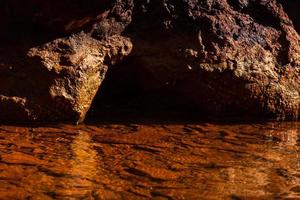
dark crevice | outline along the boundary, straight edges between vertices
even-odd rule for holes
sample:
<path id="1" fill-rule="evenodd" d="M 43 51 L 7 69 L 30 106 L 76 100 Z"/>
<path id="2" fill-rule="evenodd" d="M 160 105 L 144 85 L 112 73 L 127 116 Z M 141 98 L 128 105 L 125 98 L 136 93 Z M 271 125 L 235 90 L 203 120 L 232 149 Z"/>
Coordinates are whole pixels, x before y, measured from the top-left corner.
<path id="1" fill-rule="evenodd" d="M 115 120 L 116 118 L 120 120 L 145 118 L 154 119 L 186 119 L 193 118 L 196 113 L 195 107 L 186 100 L 183 96 L 179 96 L 172 88 L 154 88 L 150 89 L 143 86 L 141 82 L 142 73 L 129 57 L 121 64 L 110 68 L 107 73 L 105 78 L 94 100 L 90 110 L 87 115 L 87 121 L 90 121 L 94 119 L 101 120 Z"/>
<path id="2" fill-rule="evenodd" d="M 280 50 L 278 53 L 277 60 L 279 64 L 284 66 L 285 65 L 289 63 L 289 54 L 288 56 L 289 50 L 288 52 L 289 46 L 289 42 L 286 37 L 286 31 L 282 29 L 281 22 L 281 18 L 277 17 L 275 13 L 272 9 L 268 7 L 268 4 L 264 4 L 263 2 L 257 1 L 240 1 L 228 0 L 228 3 L 234 8 L 232 9 L 238 10 L 238 11 L 249 15 L 254 21 L 254 22 L 259 24 L 265 27 L 271 27 L 275 29 L 280 32 L 280 36 L 278 40 L 278 42 L 281 46 Z M 260 44 L 267 50 L 271 49 L 265 43 L 265 39 L 258 34 L 260 33 L 256 33 L 251 36 L 255 42 Z"/>
<path id="3" fill-rule="evenodd" d="M 300 33 L 300 1 L 296 0 L 278 0 L 281 5 L 283 6 L 284 10 L 288 15 L 290 19 L 290 21 L 291 19 L 295 28 L 299 35 Z"/>
<path id="4" fill-rule="evenodd" d="M 284 32 L 282 32 L 280 38 L 279 37 L 278 41 L 281 45 L 281 47 L 277 57 L 277 61 L 283 66 L 289 63 L 290 62 L 289 59 L 289 42 L 286 38 L 286 33 Z"/>
<path id="5" fill-rule="evenodd" d="M 250 1 L 247 5 L 241 9 L 241 12 L 247 14 L 256 22 L 266 27 L 272 27 L 276 29 L 281 29 L 280 20 L 273 11 L 270 8 L 269 9 L 267 4 L 265 5 L 263 5 L 263 3 L 259 1 Z"/>

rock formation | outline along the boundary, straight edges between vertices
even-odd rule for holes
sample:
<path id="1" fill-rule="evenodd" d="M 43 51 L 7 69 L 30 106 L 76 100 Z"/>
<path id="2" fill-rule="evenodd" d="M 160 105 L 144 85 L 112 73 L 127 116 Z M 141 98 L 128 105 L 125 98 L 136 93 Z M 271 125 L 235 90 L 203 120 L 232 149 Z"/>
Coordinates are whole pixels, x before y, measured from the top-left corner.
<path id="1" fill-rule="evenodd" d="M 98 17 L 90 18 L 82 24 L 77 20 L 73 21 L 77 17 L 81 18 L 81 14 L 75 15 L 80 8 L 81 0 L 73 3 L 65 1 L 56 1 L 52 4 L 39 1 L 0 1 L 4 6 L 0 8 L 9 11 L 1 13 L 7 21 L 1 21 L 3 26 L 8 30 L 14 30 L 18 32 L 11 35 L 8 31 L 3 34 L 3 43 L 0 47 L 0 121 L 65 121 L 78 122 L 83 120 L 100 85 L 105 76 L 108 67 L 119 61 L 130 53 L 132 46 L 129 38 L 123 37 L 118 34 L 125 25 L 130 20 L 130 16 L 122 21 L 115 19 L 122 14 L 121 3 L 116 2 L 108 11 L 103 10 L 103 19 L 96 23 Z M 68 36 L 56 38 L 46 32 L 52 32 L 57 26 L 58 30 L 54 35 L 62 35 L 77 31 L 78 27 L 84 29 L 87 23 L 94 21 L 95 26 L 91 25 L 86 32 L 72 33 Z M 88 4 L 87 9 L 94 9 L 93 4 Z M 28 21 L 22 21 L 18 21 L 18 17 L 23 17 Z M 40 8 L 35 11 L 29 9 L 35 7 Z M 73 5 L 73 9 L 68 9 L 68 5 Z M 68 15 L 64 14 L 65 10 L 72 14 Z M 24 28 L 24 33 L 18 33 L 23 30 Z M 114 28 L 110 23 L 116 25 Z"/>
<path id="2" fill-rule="evenodd" d="M 46 1 L 28 0 L 21 1 L 11 0 L 2 0 L 0 4 L 0 24 L 6 31 L 0 34 L 3 45 L 0 46 L 0 119 L 16 121 L 55 121 L 64 120 L 77 122 L 83 120 L 102 81 L 108 67 L 128 56 L 126 64 L 137 72 L 140 79 L 139 85 L 146 90 L 150 88 L 171 89 L 180 98 L 187 100 L 202 114 L 216 116 L 240 116 L 263 117 L 279 119 L 297 119 L 300 100 L 299 92 L 300 42 L 297 11 L 290 1 L 272 0 L 168 0 L 95 0 L 87 2 L 82 0 L 70 1 L 61 1 L 55 0 L 50 3 Z"/>
<path id="3" fill-rule="evenodd" d="M 58 120 L 79 121 L 83 120 L 100 85 L 105 76 L 108 66 L 113 64 L 124 56 L 129 54 L 132 46 L 129 39 L 119 36 L 113 36 L 101 41 L 96 40 L 83 33 L 66 38 L 58 39 L 40 46 L 29 49 L 23 61 L 18 56 L 14 57 L 7 56 L 6 58 L 12 59 L 7 62 L 3 61 L 0 70 L 0 81 L 1 85 L 0 92 L 0 119 L 24 121 Z"/>
<path id="4" fill-rule="evenodd" d="M 218 116 L 231 115 L 244 116 L 267 117 L 279 119 L 294 119 L 298 118 L 299 102 L 299 75 L 300 55 L 299 36 L 295 30 L 291 21 L 279 3 L 274 0 L 263 1 L 255 0 L 222 0 L 204 1 L 183 0 L 179 1 L 165 1 L 161 3 L 154 1 L 140 1 L 135 5 L 136 13 L 132 23 L 131 36 L 135 50 L 131 55 L 135 63 L 142 69 L 140 76 L 148 78 L 143 80 L 145 87 L 153 87 L 153 83 L 157 83 L 155 87 L 170 87 L 176 89 L 178 97 L 183 97 L 190 100 L 203 113 Z"/>

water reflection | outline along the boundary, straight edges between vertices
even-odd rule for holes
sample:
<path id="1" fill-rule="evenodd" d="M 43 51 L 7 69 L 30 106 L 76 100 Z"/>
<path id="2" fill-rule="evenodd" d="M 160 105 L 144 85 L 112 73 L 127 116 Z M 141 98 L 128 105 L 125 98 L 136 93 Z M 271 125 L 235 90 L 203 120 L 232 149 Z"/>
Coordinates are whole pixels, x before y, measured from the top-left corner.
<path id="1" fill-rule="evenodd" d="M 205 124 L 155 124 L 143 125 L 139 124 L 121 125 L 116 124 L 98 125 L 86 125 L 76 126 L 64 125 L 56 127 L 43 127 L 37 128 L 0 126 L 0 199 L 170 199 L 287 199 L 295 199 L 300 198 L 299 137 L 299 123 L 268 123 L 266 124 L 235 124 L 227 125 Z"/>
<path id="2" fill-rule="evenodd" d="M 96 152 L 93 147 L 91 140 L 90 134 L 84 131 L 78 131 L 79 133 L 74 139 L 71 144 L 71 150 L 72 154 L 70 160 L 69 178 L 61 183 L 66 187 L 61 191 L 54 191 L 56 195 L 60 195 L 60 197 L 70 197 L 75 196 L 78 198 L 83 198 L 92 197 L 93 190 L 98 187 L 95 181 L 95 176 L 96 178 L 99 166 L 97 165 L 102 161 L 98 157 Z"/>

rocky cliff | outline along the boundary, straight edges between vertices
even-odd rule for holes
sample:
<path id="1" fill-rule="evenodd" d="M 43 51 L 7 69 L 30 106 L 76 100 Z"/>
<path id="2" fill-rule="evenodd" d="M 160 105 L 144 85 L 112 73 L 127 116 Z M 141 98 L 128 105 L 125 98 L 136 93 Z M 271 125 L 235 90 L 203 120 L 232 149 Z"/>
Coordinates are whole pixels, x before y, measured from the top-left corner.
<path id="1" fill-rule="evenodd" d="M 71 1 L 67 0 L 61 1 L 55 0 L 51 2 L 34 0 L 2 0 L 0 4 L 0 24 L 2 28 L 0 52 L 0 119 L 15 121 L 72 121 L 77 122 L 83 120 L 97 92 L 101 94 L 100 86 L 108 69 L 117 64 L 117 68 L 123 68 L 123 75 L 134 73 L 137 78 L 136 84 L 144 91 L 172 91 L 172 99 L 184 100 L 202 115 L 222 117 L 232 116 L 280 119 L 297 119 L 299 115 L 300 55 L 299 19 L 298 12 L 300 5 L 294 1 L 268 0 L 126 0 L 93 0 L 88 2 L 81 0 Z"/>

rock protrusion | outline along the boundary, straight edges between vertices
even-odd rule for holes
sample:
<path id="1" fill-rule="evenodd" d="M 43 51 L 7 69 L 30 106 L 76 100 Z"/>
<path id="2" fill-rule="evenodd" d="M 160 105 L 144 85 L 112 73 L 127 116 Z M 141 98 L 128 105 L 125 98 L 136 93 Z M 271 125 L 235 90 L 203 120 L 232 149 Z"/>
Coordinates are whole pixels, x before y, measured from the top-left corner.
<path id="1" fill-rule="evenodd" d="M 96 40 L 83 33 L 79 33 L 66 38 L 61 38 L 37 47 L 29 49 L 26 56 L 24 57 L 23 64 L 19 63 L 10 62 L 0 68 L 2 72 L 0 76 L 0 81 L 1 85 L 0 92 L 0 120 L 26 121 L 72 121 L 77 122 L 83 120 L 100 85 L 105 76 L 108 67 L 119 61 L 130 53 L 132 46 L 129 39 L 121 36 L 113 36 L 101 41 Z"/>

